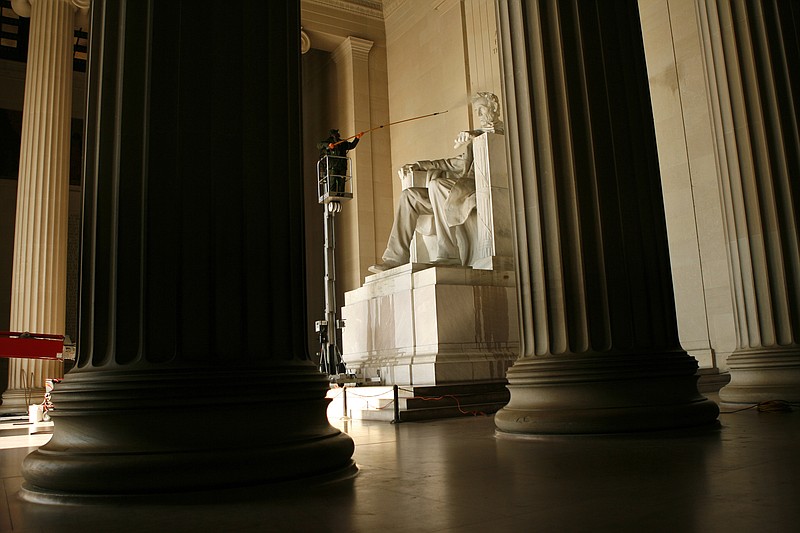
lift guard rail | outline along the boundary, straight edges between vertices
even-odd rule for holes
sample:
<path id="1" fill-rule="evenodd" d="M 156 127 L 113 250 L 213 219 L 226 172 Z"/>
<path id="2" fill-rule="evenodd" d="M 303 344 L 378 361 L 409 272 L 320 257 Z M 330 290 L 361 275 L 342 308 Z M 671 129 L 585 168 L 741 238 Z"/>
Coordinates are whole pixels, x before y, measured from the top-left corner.
<path id="1" fill-rule="evenodd" d="M 58 335 L 42 334 L 23 332 L 0 332 L 0 358 L 23 358 L 53 360 L 62 360 L 64 348 L 64 335 Z"/>

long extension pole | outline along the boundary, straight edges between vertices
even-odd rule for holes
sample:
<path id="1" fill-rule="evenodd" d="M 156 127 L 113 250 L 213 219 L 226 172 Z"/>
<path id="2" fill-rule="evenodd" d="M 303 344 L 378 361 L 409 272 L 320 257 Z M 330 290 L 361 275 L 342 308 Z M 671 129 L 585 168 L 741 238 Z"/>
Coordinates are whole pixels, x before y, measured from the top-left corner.
<path id="1" fill-rule="evenodd" d="M 358 134 L 348 137 L 330 145 L 331 148 L 341 143 L 352 139 L 360 135 L 362 135 L 378 129 L 402 123 L 421 119 L 449 112 L 449 109 L 444 111 L 436 112 L 428 114 L 392 122 L 371 128 Z"/>

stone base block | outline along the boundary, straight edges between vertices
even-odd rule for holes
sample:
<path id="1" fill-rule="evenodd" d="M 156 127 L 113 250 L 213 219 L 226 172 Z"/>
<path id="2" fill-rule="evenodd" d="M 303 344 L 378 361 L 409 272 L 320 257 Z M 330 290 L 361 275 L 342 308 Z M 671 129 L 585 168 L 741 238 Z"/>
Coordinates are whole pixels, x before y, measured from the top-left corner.
<path id="1" fill-rule="evenodd" d="M 348 370 L 361 375 L 367 380 L 388 384 L 415 385 L 432 385 L 502 380 L 518 353 L 519 335 L 513 272 L 481 271 L 459 266 L 438 267 L 418 264 L 408 264 L 367 278 L 363 287 L 346 293 L 342 315 L 345 320 L 343 335 L 343 358 Z"/>

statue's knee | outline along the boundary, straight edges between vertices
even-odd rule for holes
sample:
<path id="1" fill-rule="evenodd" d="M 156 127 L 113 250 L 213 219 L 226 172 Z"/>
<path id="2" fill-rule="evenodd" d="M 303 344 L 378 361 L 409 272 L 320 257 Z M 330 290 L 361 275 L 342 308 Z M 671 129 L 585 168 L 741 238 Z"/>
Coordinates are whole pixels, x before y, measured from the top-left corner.
<path id="1" fill-rule="evenodd" d="M 400 204 L 408 206 L 412 206 L 415 202 L 413 194 L 409 193 L 409 189 L 407 189 L 402 191 L 399 200 Z"/>
<path id="2" fill-rule="evenodd" d="M 449 194 L 452 188 L 451 184 L 444 180 L 436 180 L 430 182 L 429 185 L 430 196 L 438 198 L 446 198 Z"/>

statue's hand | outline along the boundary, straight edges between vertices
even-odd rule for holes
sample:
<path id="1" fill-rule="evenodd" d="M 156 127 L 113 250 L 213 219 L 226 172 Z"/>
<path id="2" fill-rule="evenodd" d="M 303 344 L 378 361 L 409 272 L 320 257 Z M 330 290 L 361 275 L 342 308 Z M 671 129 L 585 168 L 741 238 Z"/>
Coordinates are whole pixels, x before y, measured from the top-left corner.
<path id="1" fill-rule="evenodd" d="M 457 149 L 461 147 L 470 143 L 475 136 L 472 132 L 468 131 L 463 131 L 459 133 L 454 142 L 454 149 Z"/>
<path id="2" fill-rule="evenodd" d="M 404 165 L 398 169 L 398 175 L 401 181 L 411 172 L 413 165 L 414 164 L 408 164 Z"/>

